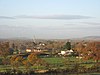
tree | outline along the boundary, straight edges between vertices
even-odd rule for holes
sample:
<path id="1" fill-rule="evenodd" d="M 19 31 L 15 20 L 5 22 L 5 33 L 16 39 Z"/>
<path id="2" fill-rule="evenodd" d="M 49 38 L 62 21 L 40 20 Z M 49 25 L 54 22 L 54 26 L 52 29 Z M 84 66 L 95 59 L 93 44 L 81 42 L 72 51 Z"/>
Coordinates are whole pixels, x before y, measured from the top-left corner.
<path id="1" fill-rule="evenodd" d="M 74 48 L 79 54 L 80 55 L 86 60 L 90 59 L 94 59 L 97 63 L 99 59 L 100 61 L 100 42 L 89 42 L 85 44 L 81 42 L 81 43 L 76 44 L 75 48 Z"/>
<path id="2" fill-rule="evenodd" d="M 29 74 L 30 70 L 31 64 L 28 60 L 23 60 L 22 62 L 25 68 L 27 73 Z"/>
<path id="3" fill-rule="evenodd" d="M 35 64 L 38 59 L 37 54 L 36 53 L 32 53 L 27 57 L 29 58 L 27 58 L 29 62 L 33 65 Z"/>
<path id="4" fill-rule="evenodd" d="M 79 56 L 82 55 L 83 51 L 83 50 L 85 47 L 81 41 L 80 43 L 76 44 L 74 48 L 74 50 L 78 52 Z"/>
<path id="5" fill-rule="evenodd" d="M 45 68 L 48 64 L 46 61 L 40 58 L 39 59 L 36 53 L 32 53 L 28 56 L 27 61 L 24 61 L 29 64 L 29 63 L 34 66 L 37 66 L 37 69 L 39 69 L 39 66 L 44 66 Z M 27 67 L 29 66 L 28 64 Z"/>
<path id="6" fill-rule="evenodd" d="M 14 43 L 12 45 L 13 50 L 14 48 L 15 50 L 15 46 L 16 47 Z"/>
<path id="7" fill-rule="evenodd" d="M 84 53 L 84 58 L 89 59 L 94 59 L 97 63 L 99 59 L 100 61 L 100 42 L 90 42 L 88 43 L 87 44 L 87 45 L 84 49 L 83 55 Z"/>
<path id="8" fill-rule="evenodd" d="M 10 62 L 11 65 L 14 70 L 16 66 L 15 58 L 16 60 L 17 56 L 15 55 L 11 57 Z"/>
<path id="9" fill-rule="evenodd" d="M 11 57 L 10 62 L 13 69 L 14 70 L 18 70 L 18 67 L 22 65 L 23 58 L 21 57 L 23 56 L 19 56 L 15 55 Z"/>
<path id="10" fill-rule="evenodd" d="M 8 58 L 6 57 L 10 54 L 9 47 L 9 42 L 4 42 L 6 43 L 0 43 L 0 56 L 4 57 L 3 58 L 3 60 L 2 60 L 4 64 L 5 64 L 9 63 L 7 61 Z"/>
<path id="11" fill-rule="evenodd" d="M 64 49 L 70 50 L 71 48 L 71 42 L 67 42 L 64 46 Z"/>
<path id="12" fill-rule="evenodd" d="M 4 57 L 5 59 L 9 54 L 9 42 L 4 42 L 6 43 L 0 43 L 0 55 Z"/>

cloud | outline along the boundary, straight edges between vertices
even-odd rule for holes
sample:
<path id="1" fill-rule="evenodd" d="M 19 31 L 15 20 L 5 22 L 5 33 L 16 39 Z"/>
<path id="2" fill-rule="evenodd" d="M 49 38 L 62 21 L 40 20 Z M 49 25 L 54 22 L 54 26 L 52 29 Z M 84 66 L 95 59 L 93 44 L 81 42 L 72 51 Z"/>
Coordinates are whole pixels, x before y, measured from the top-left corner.
<path id="1" fill-rule="evenodd" d="M 94 25 L 100 26 L 100 23 L 96 22 L 82 22 L 83 24 Z"/>
<path id="2" fill-rule="evenodd" d="M 31 18 L 36 19 L 54 19 L 67 20 L 80 19 L 85 19 L 94 18 L 89 16 L 76 15 L 54 15 L 42 16 L 29 16 L 25 15 L 21 15 L 19 16 L 14 16 L 17 18 L 28 18 L 33 19 Z"/>
<path id="3" fill-rule="evenodd" d="M 7 16 L 0 16 L 0 19 L 26 19 L 24 18 L 29 19 L 56 19 L 63 20 L 67 20 L 80 19 L 87 19 L 92 18 L 94 17 L 80 15 L 49 15 L 45 16 L 47 15 L 41 16 L 34 16 L 22 15 L 18 15 L 20 16 L 15 16 L 11 17 Z"/>
<path id="4" fill-rule="evenodd" d="M 16 19 L 14 17 L 2 16 L 0 16 L 0 19 Z"/>
<path id="5" fill-rule="evenodd" d="M 27 27 L 23 26 L 10 25 L 0 25 L 0 30 L 13 30 L 11 29 L 20 30 L 27 29 Z"/>

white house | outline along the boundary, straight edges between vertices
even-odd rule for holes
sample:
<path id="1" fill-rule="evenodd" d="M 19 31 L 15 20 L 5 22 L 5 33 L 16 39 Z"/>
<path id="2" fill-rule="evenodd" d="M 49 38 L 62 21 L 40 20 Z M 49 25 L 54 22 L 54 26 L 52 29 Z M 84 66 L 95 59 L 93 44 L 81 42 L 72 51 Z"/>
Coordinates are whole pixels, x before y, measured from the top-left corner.
<path id="1" fill-rule="evenodd" d="M 66 50 L 68 51 L 62 51 L 59 53 L 57 54 L 62 55 L 70 55 L 75 51 L 71 50 Z"/>
<path id="2" fill-rule="evenodd" d="M 26 52 L 32 52 L 32 50 L 30 49 L 26 49 Z"/>

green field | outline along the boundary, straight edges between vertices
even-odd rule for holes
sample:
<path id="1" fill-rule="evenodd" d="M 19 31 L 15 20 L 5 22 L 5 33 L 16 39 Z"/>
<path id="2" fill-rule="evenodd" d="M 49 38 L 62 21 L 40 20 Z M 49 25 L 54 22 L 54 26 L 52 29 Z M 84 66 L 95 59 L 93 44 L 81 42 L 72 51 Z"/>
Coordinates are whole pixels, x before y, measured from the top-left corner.
<path id="1" fill-rule="evenodd" d="M 64 61 L 63 58 L 55 57 L 51 57 L 53 58 L 43 58 L 44 60 L 51 64 L 60 64 Z"/>

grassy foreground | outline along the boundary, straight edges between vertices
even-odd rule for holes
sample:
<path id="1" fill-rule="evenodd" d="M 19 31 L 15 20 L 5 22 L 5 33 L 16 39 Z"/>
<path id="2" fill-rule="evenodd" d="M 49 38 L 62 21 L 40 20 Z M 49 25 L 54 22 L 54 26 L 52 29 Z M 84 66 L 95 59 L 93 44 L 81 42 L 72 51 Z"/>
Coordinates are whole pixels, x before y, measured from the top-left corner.
<path id="1" fill-rule="evenodd" d="M 80 60 L 74 57 L 50 57 L 46 58 L 47 57 L 43 58 L 40 59 L 42 59 L 46 61 L 46 62 L 50 64 L 50 65 L 45 67 L 43 66 L 38 66 L 40 65 L 36 66 L 30 66 L 30 69 L 33 70 L 37 70 L 37 66 L 39 70 L 47 69 L 51 69 L 55 70 L 58 69 L 56 70 L 61 69 L 65 69 L 63 70 L 67 69 L 68 71 L 76 69 L 74 70 L 82 72 L 80 71 L 82 70 L 86 71 L 84 70 L 89 69 L 93 67 L 96 63 L 92 60 L 85 61 L 81 59 Z M 12 66 L 10 65 L 0 65 L 0 72 L 4 72 L 8 71 L 12 69 Z M 23 66 L 19 66 L 18 69 L 19 70 L 23 72 L 25 71 L 25 67 Z M 100 67 L 98 68 L 100 69 Z M 100 72 L 100 70 L 98 71 Z"/>

